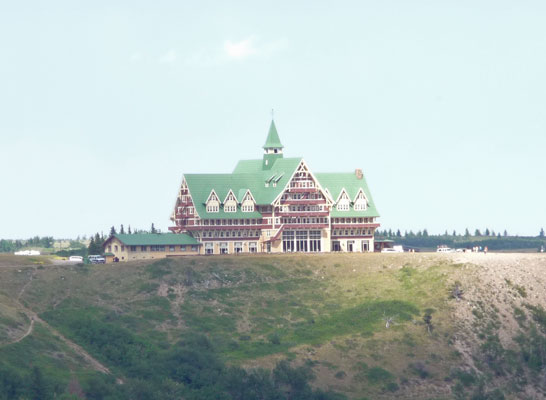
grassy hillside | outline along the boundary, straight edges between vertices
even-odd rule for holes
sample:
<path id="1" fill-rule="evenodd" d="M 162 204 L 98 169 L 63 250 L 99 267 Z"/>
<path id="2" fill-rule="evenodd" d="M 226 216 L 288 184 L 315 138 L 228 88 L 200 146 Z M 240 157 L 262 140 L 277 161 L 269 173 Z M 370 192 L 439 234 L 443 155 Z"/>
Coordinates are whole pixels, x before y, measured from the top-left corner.
<path id="1" fill-rule="evenodd" d="M 13 267 L 17 260 L 0 260 L 0 333 L 0 368 L 27 382 L 47 381 L 49 393 L 98 398 L 142 398 L 260 398 L 261 390 L 286 398 L 343 398 L 357 399 L 418 398 L 438 399 L 535 398 L 541 395 L 546 355 L 544 295 L 535 284 L 546 264 L 541 255 L 528 255 L 526 259 L 499 258 L 484 267 L 483 255 L 414 254 L 301 255 L 197 257 L 106 265 L 32 265 Z M 500 274 L 485 275 L 501 263 L 505 267 Z M 509 266 L 518 264 L 521 271 L 515 271 Z M 456 285 L 462 294 L 452 295 Z M 535 270 L 525 269 L 528 262 Z"/>

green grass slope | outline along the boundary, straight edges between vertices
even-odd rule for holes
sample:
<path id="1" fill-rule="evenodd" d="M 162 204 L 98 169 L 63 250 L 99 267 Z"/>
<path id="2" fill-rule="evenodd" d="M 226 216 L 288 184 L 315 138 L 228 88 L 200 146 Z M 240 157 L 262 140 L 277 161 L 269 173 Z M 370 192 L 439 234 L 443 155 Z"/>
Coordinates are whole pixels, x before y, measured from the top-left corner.
<path id="1" fill-rule="evenodd" d="M 461 309 L 471 298 L 457 301 L 451 293 L 455 282 L 463 286 L 466 294 L 477 279 L 468 279 L 480 268 L 471 263 L 433 254 L 332 254 L 308 255 L 192 257 L 110 265 L 50 265 L 38 267 L 0 268 L 0 332 L 10 332 L 11 341 L 28 328 L 28 319 L 23 309 L 37 313 L 46 324 L 37 323 L 35 331 L 18 343 L 0 342 L 0 368 L 12 369 L 19 378 L 37 381 L 31 366 L 39 365 L 56 388 L 55 393 L 83 398 L 138 398 L 136 392 L 147 398 L 260 398 L 264 387 L 282 398 L 340 398 L 361 399 L 414 398 L 437 399 L 464 398 L 523 398 L 542 392 L 526 392 L 524 388 L 542 373 L 546 342 L 542 330 L 542 308 L 535 303 L 515 308 L 522 322 L 511 349 L 495 338 L 503 328 L 492 313 L 475 307 L 467 327 L 460 324 Z M 48 325 L 79 345 L 112 372 L 112 377 L 98 373 L 47 329 Z M 511 367 L 499 372 L 489 357 L 510 358 Z M 467 347 L 459 345 L 461 335 L 473 336 Z M 531 349 L 538 357 L 523 354 L 518 342 Z M 515 376 L 525 377 L 528 381 L 516 383 Z"/>

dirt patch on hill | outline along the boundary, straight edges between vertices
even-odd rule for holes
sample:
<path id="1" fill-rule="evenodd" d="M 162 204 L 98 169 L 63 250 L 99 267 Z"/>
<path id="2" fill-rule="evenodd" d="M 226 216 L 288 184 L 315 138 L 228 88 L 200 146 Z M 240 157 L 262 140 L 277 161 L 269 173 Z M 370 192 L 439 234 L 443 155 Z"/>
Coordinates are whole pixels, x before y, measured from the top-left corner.
<path id="1" fill-rule="evenodd" d="M 462 299 L 456 303 L 453 313 L 456 329 L 454 337 L 454 345 L 464 358 L 464 369 L 483 375 L 488 370 L 487 366 L 495 368 L 494 363 L 511 363 L 516 366 L 505 368 L 501 366 L 490 383 L 490 386 L 506 384 L 513 378 L 514 373 L 508 369 L 521 369 L 517 373 L 521 382 L 527 382 L 520 385 L 521 392 L 512 398 L 524 398 L 537 399 L 545 398 L 544 388 L 533 375 L 520 366 L 525 364 L 518 338 L 528 335 L 529 328 L 533 322 L 532 307 L 546 308 L 546 254 L 497 254 L 469 253 L 462 254 L 450 255 L 454 263 L 459 263 L 464 265 L 460 272 L 452 277 L 461 287 L 463 291 Z M 510 360 L 494 360 L 490 353 L 492 344 L 498 346 L 499 353 L 513 355 Z"/>

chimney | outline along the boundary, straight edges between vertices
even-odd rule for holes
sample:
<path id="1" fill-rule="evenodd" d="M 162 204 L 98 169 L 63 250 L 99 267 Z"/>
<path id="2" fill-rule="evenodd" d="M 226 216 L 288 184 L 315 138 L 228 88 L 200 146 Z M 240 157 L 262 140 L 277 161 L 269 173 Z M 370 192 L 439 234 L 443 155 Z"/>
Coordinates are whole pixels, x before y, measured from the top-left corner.
<path id="1" fill-rule="evenodd" d="M 355 174 L 357 178 L 357 179 L 361 180 L 363 177 L 363 173 L 361 169 L 355 169 Z"/>

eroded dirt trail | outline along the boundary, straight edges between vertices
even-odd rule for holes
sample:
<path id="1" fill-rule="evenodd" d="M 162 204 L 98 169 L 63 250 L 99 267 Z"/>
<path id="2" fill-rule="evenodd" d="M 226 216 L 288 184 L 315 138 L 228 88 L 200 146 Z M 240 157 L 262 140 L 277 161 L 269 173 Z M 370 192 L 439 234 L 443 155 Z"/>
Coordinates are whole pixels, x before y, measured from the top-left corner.
<path id="1" fill-rule="evenodd" d="M 21 341 L 33 333 L 36 322 L 39 323 L 44 327 L 52 334 L 66 344 L 72 350 L 86 361 L 90 367 L 97 371 L 105 374 L 112 375 L 111 370 L 92 356 L 80 346 L 65 336 L 38 316 L 35 312 L 24 305 L 20 301 L 27 288 L 32 284 L 36 270 L 33 270 L 29 277 L 29 281 L 25 283 L 19 292 L 15 301 L 14 301 L 18 309 L 26 315 L 30 321 L 29 327 L 23 335 L 11 342 L 3 345 L 4 346 L 12 345 Z M 116 377 L 117 384 L 122 384 L 124 383 L 123 379 Z"/>

